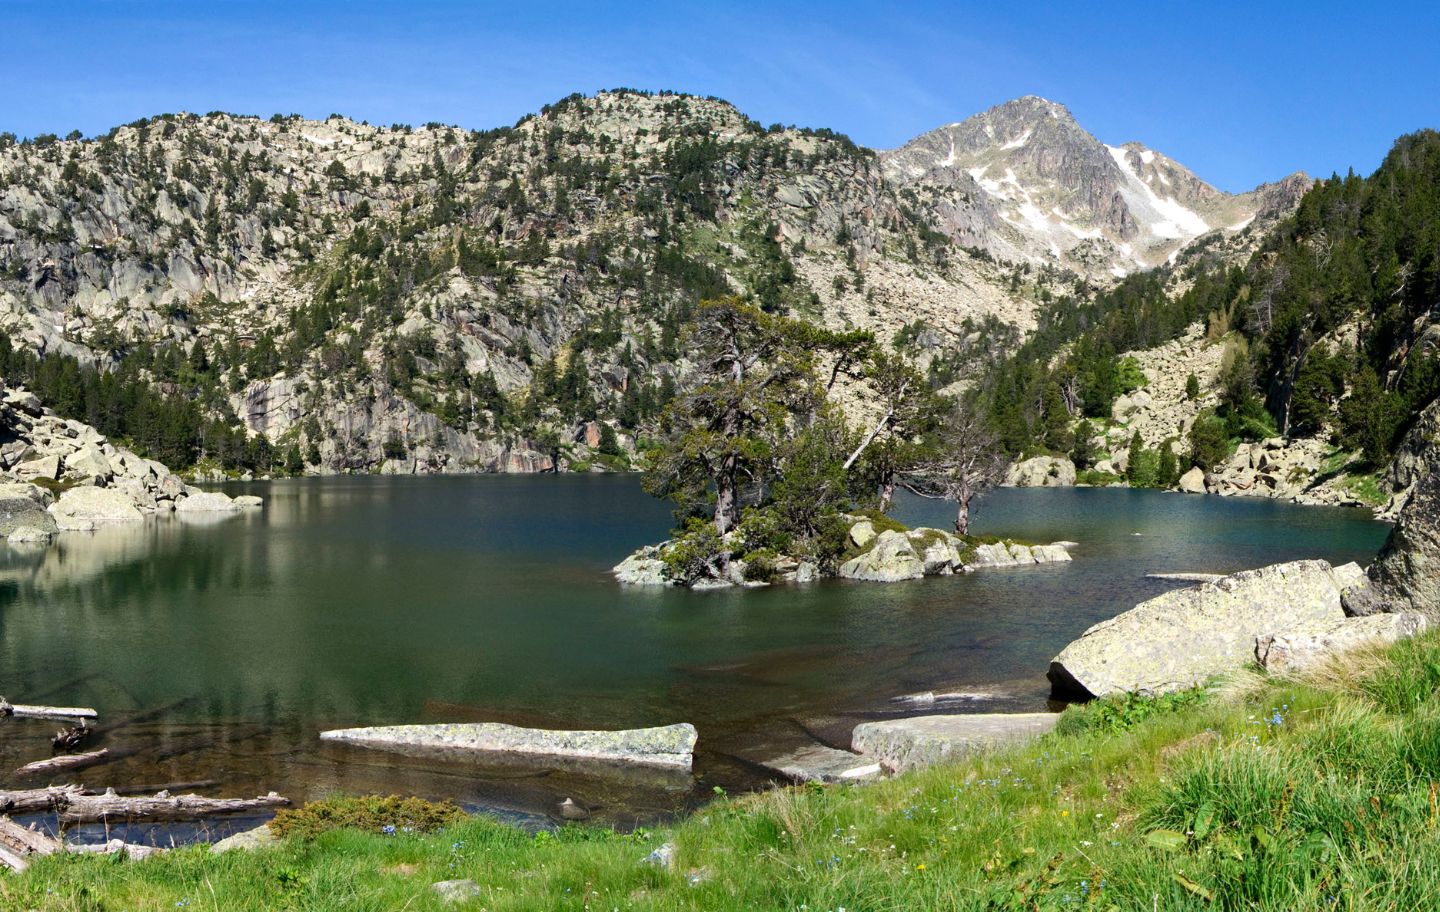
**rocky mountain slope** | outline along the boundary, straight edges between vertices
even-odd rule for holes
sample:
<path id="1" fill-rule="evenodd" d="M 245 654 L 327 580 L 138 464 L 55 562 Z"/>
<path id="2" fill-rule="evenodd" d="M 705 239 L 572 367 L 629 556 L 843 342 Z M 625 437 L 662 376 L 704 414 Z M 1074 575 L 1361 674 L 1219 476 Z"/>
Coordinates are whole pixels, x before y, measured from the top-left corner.
<path id="1" fill-rule="evenodd" d="M 1235 196 L 1210 186 L 1174 160 L 1134 142 L 1108 147 L 1082 128 L 1064 106 L 1029 95 L 921 135 L 900 148 L 880 154 L 885 175 L 935 212 L 944 232 L 961 243 L 985 249 L 1004 259 L 1062 263 L 1084 273 L 1122 275 L 1166 261 L 1189 241 L 1212 231 L 1240 232 L 1258 221 L 1262 226 L 1289 212 L 1311 182 L 1301 173 Z"/>
<path id="2" fill-rule="evenodd" d="M 1143 148 L 1113 156 L 1055 104 L 1025 98 L 878 156 L 829 131 L 762 126 L 717 99 L 621 90 L 566 98 L 510 127 L 477 133 L 443 125 L 381 127 L 332 118 L 167 115 L 133 123 L 95 139 L 0 140 L 0 326 L 15 349 L 100 369 L 190 400 L 219 425 L 199 432 L 201 453 L 231 470 L 352 471 L 526 471 L 627 465 L 640 435 L 690 372 L 678 331 L 697 300 L 734 293 L 833 328 L 863 328 L 904 344 L 944 384 L 975 374 L 1034 326 L 1038 304 L 1074 287 L 1081 273 L 1120 272 L 1163 257 L 1210 224 L 1230 226 L 1288 205 L 1285 191 L 1227 197 Z M 45 394 L 59 403 L 86 399 L 56 367 Z M 227 435 L 264 445 L 212 444 Z M 1249 233 L 1224 243 L 1248 249 Z"/>
<path id="3" fill-rule="evenodd" d="M 344 120 L 175 115 L 137 122 L 94 140 L 41 139 L 0 149 L 0 325 L 14 344 L 38 353 L 72 355 L 83 364 L 113 365 L 139 350 L 187 357 L 201 344 L 225 412 L 281 449 L 295 448 L 312 470 L 533 470 L 596 455 L 602 422 L 622 431 L 611 455 L 627 450 L 629 434 L 655 412 L 686 367 L 675 330 L 698 298 L 735 292 L 829 325 L 875 329 L 885 340 L 907 324 L 922 347 L 955 359 L 997 328 L 1027 326 L 1044 280 L 957 248 L 901 200 L 869 152 L 830 132 L 762 127 L 719 100 L 620 91 L 566 99 L 511 127 L 479 134 L 440 125 L 383 128 Z M 177 382 L 146 366 L 160 382 Z"/>

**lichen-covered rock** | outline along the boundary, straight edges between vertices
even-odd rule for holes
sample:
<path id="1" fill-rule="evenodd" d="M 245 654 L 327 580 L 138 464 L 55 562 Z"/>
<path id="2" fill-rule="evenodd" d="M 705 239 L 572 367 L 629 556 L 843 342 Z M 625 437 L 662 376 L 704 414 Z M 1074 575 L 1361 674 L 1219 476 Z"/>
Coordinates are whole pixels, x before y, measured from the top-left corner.
<path id="1" fill-rule="evenodd" d="M 332 730 L 321 733 L 321 740 L 348 743 L 375 749 L 430 749 L 443 753 L 493 753 L 538 755 L 685 769 L 690 769 L 697 737 L 695 726 L 686 723 L 650 728 L 611 731 L 595 730 L 568 731 L 524 728 L 498 723 L 404 725 Z"/>
<path id="2" fill-rule="evenodd" d="M 903 532 L 888 530 L 878 534 L 868 551 L 842 564 L 839 569 L 839 576 L 849 579 L 888 582 L 922 578 L 925 574 L 925 565 L 915 550 L 910 538 Z"/>
<path id="3" fill-rule="evenodd" d="M 65 491 L 49 509 L 61 531 L 88 531 L 102 526 L 127 524 L 143 522 L 144 517 L 127 494 L 114 488 L 99 488 L 91 486 L 82 486 Z"/>
<path id="4" fill-rule="evenodd" d="M 1398 613 L 1346 618 L 1313 629 L 1262 635 L 1256 639 L 1255 656 L 1260 665 L 1270 672 L 1301 670 L 1313 666 L 1329 657 L 1371 644 L 1391 644 L 1423 632 L 1429 626 L 1426 617 L 1418 612 L 1407 611 Z"/>
<path id="5" fill-rule="evenodd" d="M 431 885 L 432 890 L 438 895 L 441 901 L 447 904 L 455 904 L 464 903 L 483 895 L 483 891 L 479 884 L 469 879 L 457 879 L 437 882 Z"/>
<path id="6" fill-rule="evenodd" d="M 632 585 L 668 585 L 673 582 L 666 576 L 666 566 L 659 556 L 660 548 L 656 546 L 646 546 L 638 550 L 612 569 L 612 573 L 620 583 Z"/>
<path id="7" fill-rule="evenodd" d="M 1075 485 L 1077 473 L 1074 463 L 1065 457 L 1038 456 L 1014 464 L 1008 469 L 1005 485 L 1017 487 L 1066 487 Z"/>
<path id="8" fill-rule="evenodd" d="M 233 834 L 214 843 L 210 847 L 211 852 L 217 854 L 237 850 L 250 851 L 272 845 L 280 840 L 266 823 L 258 827 Z"/>
<path id="9" fill-rule="evenodd" d="M 893 772 L 933 765 L 948 760 L 955 760 L 977 752 L 1024 741 L 1052 731 L 1059 717 L 1059 713 L 1021 713 L 1017 714 L 967 714 L 922 716 L 866 723 L 856 726 L 852 734 L 852 749 Z"/>
<path id="10" fill-rule="evenodd" d="M 1341 593 L 1363 581 L 1363 572 L 1353 563 L 1335 569 L 1323 560 L 1284 563 L 1231 575 L 1209 583 L 1165 593 L 1111 619 L 1095 625 L 1063 649 L 1051 663 L 1048 676 L 1057 694 L 1085 698 L 1124 693 L 1158 694 L 1198 686 L 1214 676 L 1241 668 L 1253 661 L 1255 641 L 1259 636 L 1315 627 L 1343 619 Z"/>

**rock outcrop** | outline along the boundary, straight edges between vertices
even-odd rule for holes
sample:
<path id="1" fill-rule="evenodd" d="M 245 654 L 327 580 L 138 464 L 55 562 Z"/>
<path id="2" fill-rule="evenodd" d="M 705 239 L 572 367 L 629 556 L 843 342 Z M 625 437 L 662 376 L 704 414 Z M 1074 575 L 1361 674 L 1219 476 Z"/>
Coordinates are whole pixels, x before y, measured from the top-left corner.
<path id="1" fill-rule="evenodd" d="M 856 726 L 852 735 L 852 748 L 891 773 L 958 759 L 977 752 L 1022 742 L 1052 731 L 1059 718 L 1059 713 L 1022 713 L 1018 714 L 967 714 L 922 716 L 866 723 Z"/>
<path id="2" fill-rule="evenodd" d="M 352 744 L 363 747 L 412 753 L 430 750 L 443 755 L 521 754 L 683 769 L 690 769 L 697 737 L 695 726 L 685 723 L 653 728 L 611 731 L 591 730 L 568 731 L 524 728 L 497 723 L 406 725 L 331 730 L 320 733 L 321 740 Z"/>
<path id="3" fill-rule="evenodd" d="M 1257 638 L 1300 630 L 1311 630 L 1343 620 L 1342 593 L 1364 581 L 1363 571 L 1352 563 L 1334 569 L 1323 560 L 1284 563 L 1239 573 L 1197 586 L 1165 593 L 1111 619 L 1095 625 L 1061 651 L 1051 663 L 1048 675 L 1055 693 L 1068 697 L 1100 697 L 1122 693 L 1159 694 L 1199 686 L 1215 676 L 1241 668 L 1254 661 Z"/>
<path id="4" fill-rule="evenodd" d="M 1416 611 L 1425 616 L 1432 625 L 1440 622 L 1440 400 L 1425 409 L 1397 454 L 1395 476 L 1401 487 L 1403 504 L 1391 533 L 1369 570 L 1368 586 L 1349 595 L 1345 606 L 1350 613 L 1363 616 L 1386 612 Z"/>
<path id="5" fill-rule="evenodd" d="M 838 570 L 841 578 L 882 582 L 891 582 L 920 578 L 926 575 L 926 564 L 915 551 L 917 543 L 904 533 L 891 530 L 887 530 L 867 540 L 868 548 L 864 553 L 842 564 Z"/>

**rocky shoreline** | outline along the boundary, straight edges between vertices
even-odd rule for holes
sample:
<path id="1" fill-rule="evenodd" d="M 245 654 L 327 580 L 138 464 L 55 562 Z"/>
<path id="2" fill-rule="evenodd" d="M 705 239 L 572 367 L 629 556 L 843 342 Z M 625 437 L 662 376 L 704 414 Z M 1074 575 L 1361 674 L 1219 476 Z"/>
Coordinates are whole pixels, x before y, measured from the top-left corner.
<path id="1" fill-rule="evenodd" d="M 197 489 L 161 463 L 114 444 L 87 423 L 61 418 L 42 406 L 38 398 L 22 388 L 8 388 L 0 399 L 0 536 L 13 545 L 46 544 L 61 532 L 89 532 L 105 527 L 142 523 L 147 516 L 168 514 L 217 516 L 262 506 L 262 498 L 252 495 L 231 496 Z"/>

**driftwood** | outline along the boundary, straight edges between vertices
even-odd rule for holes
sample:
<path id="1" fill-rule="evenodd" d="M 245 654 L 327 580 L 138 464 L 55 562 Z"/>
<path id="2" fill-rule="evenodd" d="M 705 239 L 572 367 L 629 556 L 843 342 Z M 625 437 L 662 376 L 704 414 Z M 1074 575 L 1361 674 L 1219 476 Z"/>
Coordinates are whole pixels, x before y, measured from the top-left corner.
<path id="1" fill-rule="evenodd" d="M 24 827 L 5 816 L 0 816 L 0 863 L 18 872 L 26 870 L 32 857 L 51 855 L 63 849 L 61 843 L 44 833 Z"/>
<path id="2" fill-rule="evenodd" d="M 20 704 L 11 704 L 0 696 L 0 716 L 10 716 L 49 719 L 98 719 L 98 712 L 92 708 L 78 707 L 66 707 Z"/>
<path id="3" fill-rule="evenodd" d="M 64 785 L 38 789 L 20 790 L 0 790 L 0 813 L 7 814 L 45 812 L 65 807 L 73 797 L 83 794 L 83 788 L 76 785 Z"/>
<path id="4" fill-rule="evenodd" d="M 57 756 L 50 759 L 32 762 L 23 766 L 16 770 L 17 776 L 29 776 L 47 774 L 65 770 L 76 769 L 101 762 L 112 754 L 108 748 L 102 748 L 98 750 L 79 754 Z"/>
<path id="5" fill-rule="evenodd" d="M 192 794 L 175 796 L 163 791 L 152 797 L 122 797 L 112 789 L 101 795 L 72 794 L 60 809 L 61 824 L 176 820 L 244 812 L 287 805 L 289 800 L 273 792 L 251 799 L 214 799 Z"/>

